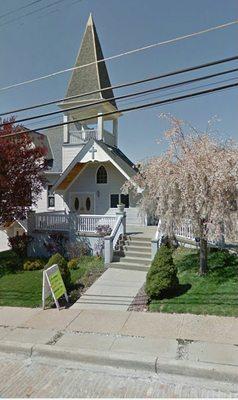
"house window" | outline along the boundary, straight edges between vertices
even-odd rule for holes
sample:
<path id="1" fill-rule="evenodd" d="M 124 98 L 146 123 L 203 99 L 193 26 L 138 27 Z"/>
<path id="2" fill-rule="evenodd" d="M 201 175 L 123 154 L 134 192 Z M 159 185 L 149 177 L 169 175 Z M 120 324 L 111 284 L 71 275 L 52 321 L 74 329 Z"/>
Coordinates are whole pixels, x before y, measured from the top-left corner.
<path id="1" fill-rule="evenodd" d="M 97 183 L 100 184 L 106 184 L 107 182 L 107 172 L 104 166 L 100 166 L 97 171 Z"/>
<path id="2" fill-rule="evenodd" d="M 112 208 L 116 208 L 119 203 L 121 203 L 125 205 L 125 208 L 129 208 L 129 195 L 127 194 L 111 194 L 110 201 L 110 207 Z"/>
<path id="3" fill-rule="evenodd" d="M 48 208 L 54 208 L 55 206 L 55 195 L 51 193 L 51 188 L 52 190 L 53 185 L 48 185 L 47 194 L 47 195 Z"/>
<path id="4" fill-rule="evenodd" d="M 75 211 L 78 211 L 79 207 L 79 200 L 77 196 L 74 201 L 74 205 Z"/>

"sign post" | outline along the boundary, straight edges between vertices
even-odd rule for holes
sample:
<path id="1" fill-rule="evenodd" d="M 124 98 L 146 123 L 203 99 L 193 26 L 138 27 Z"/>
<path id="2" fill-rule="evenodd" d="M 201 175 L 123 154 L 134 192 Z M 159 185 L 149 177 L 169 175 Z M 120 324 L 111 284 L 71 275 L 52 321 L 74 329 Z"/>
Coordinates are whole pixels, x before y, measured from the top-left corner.
<path id="1" fill-rule="evenodd" d="M 43 271 L 43 276 L 42 297 L 42 304 L 43 310 L 45 307 L 45 301 L 51 294 L 53 298 L 57 308 L 59 310 L 60 308 L 58 300 L 60 297 L 64 295 L 67 302 L 69 301 L 65 286 L 58 266 L 59 265 L 55 264 L 54 265 Z"/>

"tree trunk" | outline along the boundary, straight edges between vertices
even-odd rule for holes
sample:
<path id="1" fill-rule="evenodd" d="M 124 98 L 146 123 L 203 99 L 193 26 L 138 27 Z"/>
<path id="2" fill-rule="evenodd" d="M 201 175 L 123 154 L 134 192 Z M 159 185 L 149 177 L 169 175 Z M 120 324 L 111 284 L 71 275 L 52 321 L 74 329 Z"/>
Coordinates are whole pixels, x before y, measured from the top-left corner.
<path id="1" fill-rule="evenodd" d="M 200 237 L 200 257 L 199 270 L 199 274 L 201 275 L 205 275 L 207 272 L 207 240 L 202 237 L 201 239 Z"/>
<path id="2" fill-rule="evenodd" d="M 204 225 L 204 220 L 201 220 L 200 223 L 200 254 L 199 269 L 199 273 L 200 275 L 204 275 L 206 274 L 208 269 L 207 266 L 207 239 L 205 234 L 204 233 L 205 226 Z"/>

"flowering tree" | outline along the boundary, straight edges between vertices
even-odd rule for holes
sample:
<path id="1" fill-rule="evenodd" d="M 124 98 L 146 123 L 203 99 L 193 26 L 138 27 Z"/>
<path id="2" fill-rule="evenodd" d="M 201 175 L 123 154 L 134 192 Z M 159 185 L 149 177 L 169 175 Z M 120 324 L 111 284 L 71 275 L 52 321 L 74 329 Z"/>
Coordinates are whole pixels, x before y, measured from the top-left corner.
<path id="1" fill-rule="evenodd" d="M 237 229 L 237 213 L 234 219 L 234 212 L 237 208 L 238 190 L 238 146 L 234 142 L 228 141 L 223 143 L 216 138 L 212 131 L 212 125 L 209 121 L 207 132 L 200 132 L 190 125 L 167 114 L 170 124 L 169 129 L 165 132 L 165 136 L 169 143 L 167 151 L 159 157 L 155 157 L 140 165 L 140 169 L 134 180 L 126 183 L 124 190 L 132 189 L 139 186 L 144 189 L 140 203 L 140 207 L 146 211 L 152 210 L 161 218 L 163 231 L 168 234 L 172 233 L 174 226 L 180 226 L 186 219 L 191 222 L 195 234 L 200 240 L 200 275 L 207 272 L 207 245 L 208 237 L 214 235 L 221 235 L 223 229 L 225 228 L 227 234 Z"/>
<path id="2" fill-rule="evenodd" d="M 14 118 L 5 121 L 0 127 L 0 225 L 12 222 L 15 219 L 21 219 L 25 218 L 28 210 L 35 204 L 42 189 L 44 182 L 43 171 L 46 167 L 44 156 L 46 152 L 44 145 L 35 146 L 29 133 L 19 133 L 26 130 L 23 126 L 14 124 Z"/>

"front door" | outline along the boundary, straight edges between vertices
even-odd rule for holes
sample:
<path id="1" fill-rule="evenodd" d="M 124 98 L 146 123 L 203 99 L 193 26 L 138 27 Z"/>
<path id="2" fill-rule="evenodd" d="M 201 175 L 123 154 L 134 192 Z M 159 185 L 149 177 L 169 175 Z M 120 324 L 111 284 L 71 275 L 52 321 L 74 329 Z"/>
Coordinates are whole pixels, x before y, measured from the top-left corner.
<path id="1" fill-rule="evenodd" d="M 74 212 L 76 212 L 79 214 L 93 214 L 94 212 L 94 194 L 90 193 L 80 193 L 74 195 L 72 205 Z"/>

